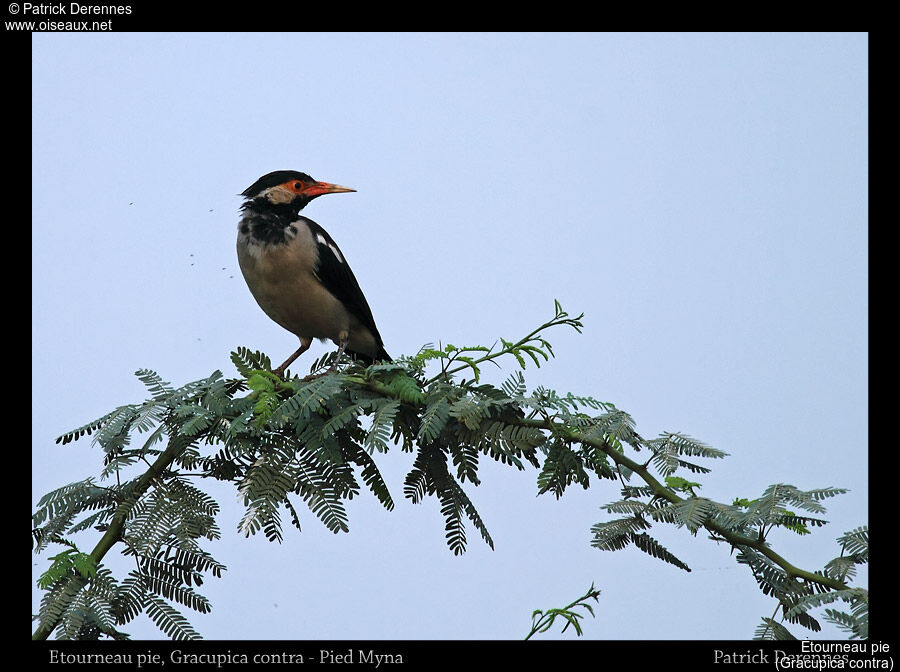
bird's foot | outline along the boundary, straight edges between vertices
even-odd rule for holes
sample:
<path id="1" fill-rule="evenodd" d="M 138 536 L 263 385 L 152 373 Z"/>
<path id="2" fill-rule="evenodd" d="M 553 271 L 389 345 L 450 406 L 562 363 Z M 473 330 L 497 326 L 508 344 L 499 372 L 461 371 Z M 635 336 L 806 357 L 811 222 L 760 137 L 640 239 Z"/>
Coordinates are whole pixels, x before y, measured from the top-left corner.
<path id="1" fill-rule="evenodd" d="M 310 347 L 312 340 L 301 338 L 301 347 L 290 356 L 285 362 L 275 369 L 272 370 L 272 373 L 280 378 L 284 379 L 284 374 L 288 366 L 291 364 Z"/>

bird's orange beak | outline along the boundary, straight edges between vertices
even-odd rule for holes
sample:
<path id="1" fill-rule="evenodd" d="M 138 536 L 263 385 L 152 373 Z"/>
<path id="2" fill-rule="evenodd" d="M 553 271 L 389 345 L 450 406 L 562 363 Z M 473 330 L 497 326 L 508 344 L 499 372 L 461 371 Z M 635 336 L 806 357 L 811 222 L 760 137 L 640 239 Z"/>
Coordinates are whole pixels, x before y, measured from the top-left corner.
<path id="1" fill-rule="evenodd" d="M 302 195 L 312 198 L 321 195 L 334 193 L 355 192 L 356 190 L 351 188 L 324 182 L 315 182 L 306 186 L 302 191 Z"/>

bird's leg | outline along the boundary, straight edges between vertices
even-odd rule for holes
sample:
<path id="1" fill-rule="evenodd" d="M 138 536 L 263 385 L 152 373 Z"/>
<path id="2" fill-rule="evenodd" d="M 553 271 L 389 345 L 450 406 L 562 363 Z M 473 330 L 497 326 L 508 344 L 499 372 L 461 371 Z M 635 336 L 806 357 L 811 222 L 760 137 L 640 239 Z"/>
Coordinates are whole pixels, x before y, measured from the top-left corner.
<path id="1" fill-rule="evenodd" d="M 336 370 L 339 362 L 349 342 L 349 333 L 345 331 L 339 332 L 339 348 L 334 358 L 331 366 L 324 372 L 316 374 L 311 374 L 302 379 L 304 382 L 308 382 L 332 373 Z"/>
<path id="2" fill-rule="evenodd" d="M 300 337 L 301 347 L 296 351 L 280 366 L 272 371 L 272 373 L 279 377 L 283 377 L 286 368 L 310 347 L 312 339 Z"/>
<path id="3" fill-rule="evenodd" d="M 331 366 L 328 370 L 328 374 L 335 371 L 340 360 L 349 342 L 349 332 L 345 331 L 341 331 L 339 334 L 339 348 Z"/>

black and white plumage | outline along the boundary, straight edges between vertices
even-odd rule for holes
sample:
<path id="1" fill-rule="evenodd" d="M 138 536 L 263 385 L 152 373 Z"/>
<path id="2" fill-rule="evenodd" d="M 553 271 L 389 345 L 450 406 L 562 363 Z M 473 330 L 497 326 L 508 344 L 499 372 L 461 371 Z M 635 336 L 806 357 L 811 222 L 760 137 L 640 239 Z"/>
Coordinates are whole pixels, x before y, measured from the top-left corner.
<path id="1" fill-rule="evenodd" d="M 308 348 L 314 338 L 333 340 L 339 347 L 339 354 L 346 351 L 368 364 L 378 361 L 390 361 L 366 299 L 340 248 L 329 234 L 315 222 L 299 213 L 311 200 L 323 194 L 349 192 L 353 189 L 314 180 L 307 174 L 295 171 L 276 171 L 263 176 L 242 193 L 245 198 L 238 228 L 237 251 L 240 268 L 252 294 L 265 313 L 278 324 L 299 337 L 302 346 L 275 371 L 279 375 Z"/>

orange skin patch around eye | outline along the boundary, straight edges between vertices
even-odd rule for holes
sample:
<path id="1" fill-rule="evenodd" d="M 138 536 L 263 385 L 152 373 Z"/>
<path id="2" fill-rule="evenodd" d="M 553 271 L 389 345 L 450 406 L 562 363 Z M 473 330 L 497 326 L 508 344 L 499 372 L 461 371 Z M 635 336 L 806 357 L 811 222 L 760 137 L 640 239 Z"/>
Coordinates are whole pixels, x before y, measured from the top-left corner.
<path id="1" fill-rule="evenodd" d="M 325 194 L 334 193 L 354 192 L 355 190 L 350 188 L 324 182 L 313 182 L 309 183 L 294 179 L 282 184 L 281 186 L 292 193 L 308 197 L 313 197 Z"/>

